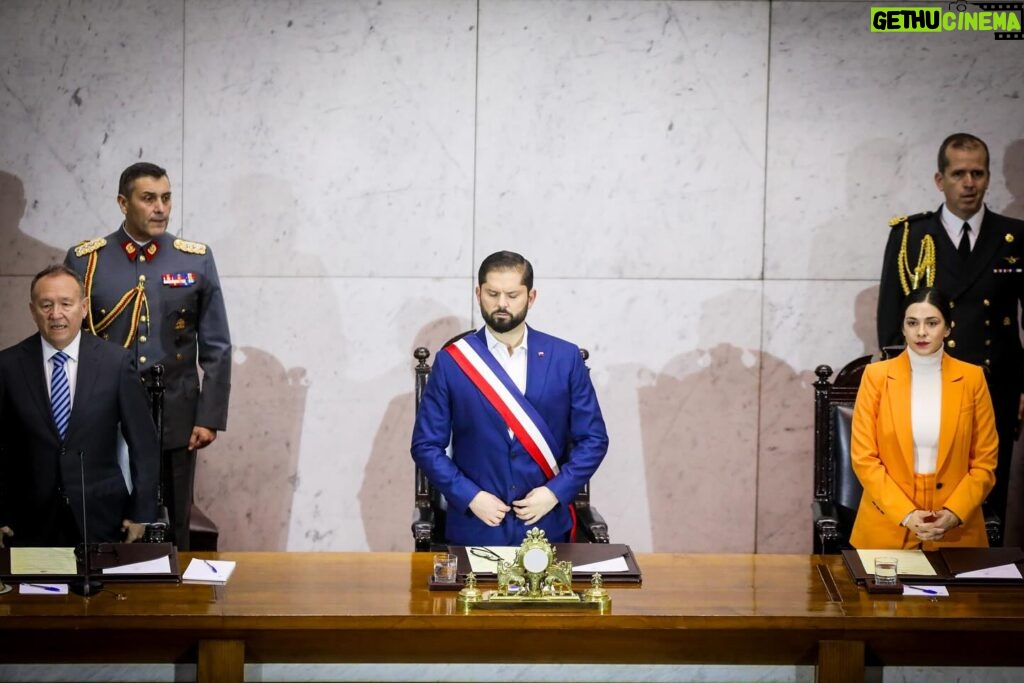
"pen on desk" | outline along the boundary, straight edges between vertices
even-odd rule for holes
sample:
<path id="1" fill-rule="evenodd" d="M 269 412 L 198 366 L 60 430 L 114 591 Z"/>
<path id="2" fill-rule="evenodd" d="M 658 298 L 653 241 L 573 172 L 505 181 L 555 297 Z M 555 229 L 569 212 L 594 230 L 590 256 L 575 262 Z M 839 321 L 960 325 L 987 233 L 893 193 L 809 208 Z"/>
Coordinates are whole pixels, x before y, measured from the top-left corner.
<path id="1" fill-rule="evenodd" d="M 920 587 L 913 587 L 913 589 L 930 595 L 938 595 L 938 591 L 931 589 Z"/>
<path id="2" fill-rule="evenodd" d="M 35 588 L 50 592 L 61 592 L 61 589 L 57 587 L 39 584 L 24 584 L 26 585 Z"/>
<path id="3" fill-rule="evenodd" d="M 209 561 L 204 559 L 203 561 L 210 569 L 213 573 L 218 573 L 218 571 L 216 567 L 210 562 Z"/>

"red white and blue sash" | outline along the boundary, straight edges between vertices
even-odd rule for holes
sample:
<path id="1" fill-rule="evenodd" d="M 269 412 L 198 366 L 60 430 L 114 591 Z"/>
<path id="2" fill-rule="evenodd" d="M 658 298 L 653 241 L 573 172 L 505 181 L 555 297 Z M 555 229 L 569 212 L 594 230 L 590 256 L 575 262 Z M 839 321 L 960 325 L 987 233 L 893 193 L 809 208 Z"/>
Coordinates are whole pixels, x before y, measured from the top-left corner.
<path id="1" fill-rule="evenodd" d="M 486 347 L 481 350 L 473 347 L 484 345 L 475 335 L 469 335 L 446 348 L 459 367 L 502 417 L 514 435 L 549 479 L 558 474 L 559 468 L 554 452 L 555 439 L 542 417 L 518 388 Z"/>

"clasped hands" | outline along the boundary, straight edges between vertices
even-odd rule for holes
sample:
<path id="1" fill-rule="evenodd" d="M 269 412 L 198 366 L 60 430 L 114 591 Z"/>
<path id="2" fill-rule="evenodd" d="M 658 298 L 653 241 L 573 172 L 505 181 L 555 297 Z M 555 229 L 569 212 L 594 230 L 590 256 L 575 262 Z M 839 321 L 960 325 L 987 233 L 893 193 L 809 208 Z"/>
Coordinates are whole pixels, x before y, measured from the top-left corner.
<path id="1" fill-rule="evenodd" d="M 921 541 L 940 541 L 947 530 L 959 526 L 962 522 L 959 517 L 948 509 L 944 508 L 937 511 L 914 510 L 909 516 L 904 525 Z"/>
<path id="2" fill-rule="evenodd" d="M 122 528 L 126 536 L 125 543 L 132 543 L 141 539 L 145 532 L 146 525 L 141 523 L 136 523 L 129 519 L 124 519 L 122 523 Z M 5 548 L 4 537 L 9 537 L 14 536 L 13 530 L 8 526 L 0 526 L 0 549 Z"/>
<path id="3" fill-rule="evenodd" d="M 544 485 L 532 490 L 520 500 L 513 501 L 511 507 L 489 492 L 481 491 L 473 498 L 469 505 L 470 510 L 482 521 L 489 526 L 495 527 L 501 524 L 507 513 L 514 511 L 517 518 L 529 525 L 538 523 L 542 517 L 557 505 L 558 501 L 552 491 Z"/>

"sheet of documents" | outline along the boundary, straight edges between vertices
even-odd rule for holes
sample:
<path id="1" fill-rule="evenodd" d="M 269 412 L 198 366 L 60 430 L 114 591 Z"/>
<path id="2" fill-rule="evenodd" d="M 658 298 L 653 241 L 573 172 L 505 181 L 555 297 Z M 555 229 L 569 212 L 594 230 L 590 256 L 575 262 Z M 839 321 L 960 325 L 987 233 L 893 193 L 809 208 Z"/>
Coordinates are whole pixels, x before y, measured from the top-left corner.
<path id="1" fill-rule="evenodd" d="M 607 573 L 624 572 L 628 571 L 628 566 L 625 557 L 621 555 L 610 559 L 576 566 L 572 567 L 574 572 L 597 573 Z"/>
<path id="2" fill-rule="evenodd" d="M 183 581 L 190 581 L 206 583 L 226 583 L 235 567 L 236 561 L 218 560 L 205 560 L 194 557 L 182 575 Z"/>
<path id="3" fill-rule="evenodd" d="M 169 556 L 165 556 L 146 561 L 105 568 L 101 571 L 104 574 L 171 574 L 171 569 Z"/>
<path id="4" fill-rule="evenodd" d="M 949 596 L 947 588 L 941 585 L 931 586 L 913 586 L 908 584 L 904 584 L 903 596 L 919 596 L 928 597 Z"/>
<path id="5" fill-rule="evenodd" d="M 51 547 L 17 547 L 10 550 L 11 575 L 40 575 L 44 574 L 63 575 L 77 575 L 77 566 L 73 548 Z"/>
<path id="6" fill-rule="evenodd" d="M 50 595 L 68 595 L 68 585 L 64 584 L 31 584 L 23 583 L 19 585 L 19 594 Z"/>
<path id="7" fill-rule="evenodd" d="M 471 567 L 471 571 L 477 574 L 488 573 L 493 574 L 497 573 L 497 560 L 489 559 L 485 557 L 479 557 L 473 550 L 484 551 L 490 551 L 499 556 L 505 561 L 510 563 L 514 561 L 519 546 L 488 546 L 479 548 L 475 547 L 467 547 L 467 554 L 469 558 Z"/>
<path id="8" fill-rule="evenodd" d="M 977 578 L 990 579 L 1022 579 L 1021 573 L 1015 564 L 1009 564 L 966 572 L 955 575 L 956 579 L 973 579 Z"/>
<path id="9" fill-rule="evenodd" d="M 874 562 L 876 557 L 893 557 L 897 559 L 897 570 L 899 575 L 937 576 L 936 571 L 921 550 L 858 550 L 858 555 L 866 572 L 872 575 L 874 571 Z"/>

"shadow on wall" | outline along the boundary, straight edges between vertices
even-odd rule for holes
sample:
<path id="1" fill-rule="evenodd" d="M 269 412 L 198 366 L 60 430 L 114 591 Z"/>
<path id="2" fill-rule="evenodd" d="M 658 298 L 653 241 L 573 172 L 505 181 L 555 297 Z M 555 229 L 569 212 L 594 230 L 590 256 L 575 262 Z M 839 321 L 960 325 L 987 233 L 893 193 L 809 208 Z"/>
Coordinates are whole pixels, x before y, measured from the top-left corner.
<path id="1" fill-rule="evenodd" d="M 797 370 L 768 354 L 762 354 L 760 429 L 758 468 L 758 504 L 756 553 L 809 553 L 812 549 L 812 520 L 810 505 L 813 489 L 813 367 Z M 858 293 L 854 303 L 852 331 L 863 347 L 853 357 L 838 359 L 821 358 L 814 361 L 814 367 L 822 363 L 832 364 L 836 371 L 854 358 L 876 353 L 875 322 L 879 287 L 874 285 Z"/>
<path id="2" fill-rule="evenodd" d="M 368 546 L 371 551 L 409 551 L 413 549 L 411 530 L 414 496 L 414 465 L 409 451 L 415 414 L 415 360 L 412 355 L 415 348 L 422 346 L 431 350 L 430 364 L 444 342 L 470 328 L 464 318 L 448 316 L 436 319 L 419 330 L 407 350 L 407 362 L 402 369 L 410 391 L 396 396 L 390 400 L 374 438 L 359 494 L 360 510 Z"/>
<path id="3" fill-rule="evenodd" d="M 20 227 L 27 209 L 27 200 L 22 180 L 18 176 L 0 170 L 0 254 L 0 276 L 32 276 L 50 264 L 63 262 L 65 250 L 55 248 L 24 233 Z M 0 348 L 5 348 L 29 336 L 36 329 L 26 308 L 29 297 L 27 280 L 24 286 L 6 286 L 0 289 L 0 312 L 3 316 L 4 323 L 0 328 Z"/>
<path id="4" fill-rule="evenodd" d="M 273 356 L 265 351 L 250 347 L 235 348 L 232 372 L 231 411 L 228 430 L 220 434 L 214 444 L 200 452 L 196 481 L 196 502 L 218 526 L 220 533 L 219 550 L 286 550 L 288 538 L 308 385 L 305 368 L 286 368 Z"/>
<path id="5" fill-rule="evenodd" d="M 1011 202 L 1001 213 L 1008 216 L 1024 220 L 1024 139 L 1016 140 L 1009 144 L 1005 151 L 1003 159 L 1003 179 L 1010 194 L 1013 198 Z"/>

